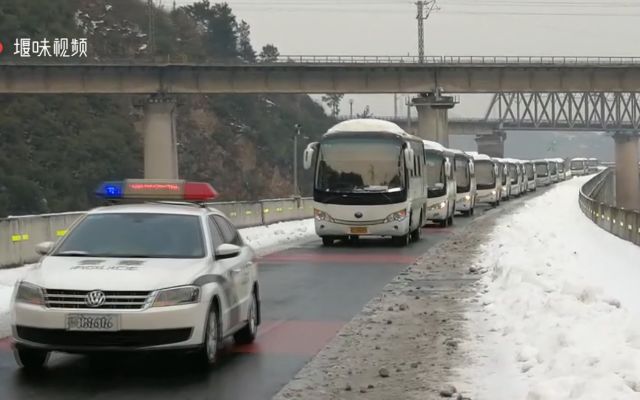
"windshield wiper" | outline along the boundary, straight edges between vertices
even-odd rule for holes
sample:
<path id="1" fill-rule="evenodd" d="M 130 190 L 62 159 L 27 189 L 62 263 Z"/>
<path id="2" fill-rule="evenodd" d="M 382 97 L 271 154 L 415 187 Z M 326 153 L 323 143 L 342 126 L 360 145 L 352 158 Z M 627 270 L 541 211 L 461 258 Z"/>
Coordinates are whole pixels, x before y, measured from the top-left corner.
<path id="1" fill-rule="evenodd" d="M 66 251 L 57 253 L 55 255 L 59 256 L 76 257 L 91 257 L 91 255 L 87 252 L 85 251 L 71 250 L 70 251 Z"/>

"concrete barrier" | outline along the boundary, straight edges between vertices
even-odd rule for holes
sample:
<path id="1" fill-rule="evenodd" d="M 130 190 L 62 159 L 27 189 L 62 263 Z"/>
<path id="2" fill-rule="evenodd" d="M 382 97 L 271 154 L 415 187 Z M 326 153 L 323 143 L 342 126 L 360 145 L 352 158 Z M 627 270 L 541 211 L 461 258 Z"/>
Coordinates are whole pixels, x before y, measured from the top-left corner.
<path id="1" fill-rule="evenodd" d="M 608 168 L 595 176 L 584 184 L 580 190 L 579 199 L 579 205 L 584 214 L 600 227 L 605 230 L 623 239 L 631 242 L 640 245 L 640 212 L 636 210 L 629 210 L 605 203 L 599 200 L 605 198 L 611 198 L 611 194 L 607 195 L 602 191 L 611 191 L 615 186 L 611 180 L 615 179 L 612 168 Z"/>
<path id="2" fill-rule="evenodd" d="M 70 213 L 48 214 L 12 217 L 0 220 L 0 268 L 13 266 L 36 262 L 39 258 L 35 251 L 37 244 L 46 241 L 54 241 L 65 235 L 67 231 L 85 212 L 72 212 Z M 239 228 L 271 224 L 278 222 L 309 218 L 313 217 L 313 209 L 312 200 L 308 198 L 290 198 L 288 199 L 272 199 L 255 202 L 221 202 L 209 204 L 210 206 L 220 210 Z"/>

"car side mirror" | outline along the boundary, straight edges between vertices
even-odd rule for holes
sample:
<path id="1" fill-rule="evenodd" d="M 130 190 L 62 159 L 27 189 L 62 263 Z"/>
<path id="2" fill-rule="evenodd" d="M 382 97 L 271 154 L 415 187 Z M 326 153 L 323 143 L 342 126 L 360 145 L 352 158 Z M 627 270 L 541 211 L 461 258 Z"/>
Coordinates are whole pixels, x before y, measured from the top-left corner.
<path id="1" fill-rule="evenodd" d="M 223 244 L 219 246 L 215 251 L 215 255 L 216 259 L 227 259 L 237 257 L 241 251 L 241 247 L 231 244 Z"/>
<path id="2" fill-rule="evenodd" d="M 54 246 L 54 242 L 50 241 L 49 241 L 38 243 L 35 249 L 36 253 L 42 255 L 48 255 L 52 250 Z"/>
<path id="3" fill-rule="evenodd" d="M 315 143 L 310 143 L 305 150 L 303 156 L 303 166 L 305 170 L 307 170 L 311 168 L 313 157 L 317 143 L 318 142 L 313 142 Z"/>

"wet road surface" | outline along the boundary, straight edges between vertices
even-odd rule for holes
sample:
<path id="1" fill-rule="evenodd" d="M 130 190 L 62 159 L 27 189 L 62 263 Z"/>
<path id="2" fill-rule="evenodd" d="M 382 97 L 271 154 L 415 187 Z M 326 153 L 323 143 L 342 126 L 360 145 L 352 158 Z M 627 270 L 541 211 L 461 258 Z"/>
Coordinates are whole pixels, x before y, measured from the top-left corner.
<path id="1" fill-rule="evenodd" d="M 431 247 L 474 218 L 458 217 L 451 228 L 424 228 L 422 240 L 405 248 L 397 248 L 384 241 L 371 239 L 324 249 L 318 239 L 261 258 L 259 264 L 263 319 L 256 342 L 251 346 L 235 347 L 230 343 L 219 365 L 207 372 L 192 368 L 188 358 L 179 355 L 159 353 L 89 357 L 56 353 L 51 357 L 47 369 L 37 374 L 26 374 L 17 368 L 7 340 L 0 339 L 0 400 L 110 399 L 168 399 L 265 400 L 277 393 L 335 334 L 347 322 L 397 274 Z M 481 215 L 487 209 L 481 209 L 475 216 Z"/>

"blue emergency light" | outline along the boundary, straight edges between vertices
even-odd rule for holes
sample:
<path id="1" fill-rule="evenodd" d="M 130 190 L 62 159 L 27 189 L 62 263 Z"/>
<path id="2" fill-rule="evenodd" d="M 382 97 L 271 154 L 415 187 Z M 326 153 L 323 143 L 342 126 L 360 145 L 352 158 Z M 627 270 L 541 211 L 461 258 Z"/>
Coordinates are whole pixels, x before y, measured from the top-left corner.
<path id="1" fill-rule="evenodd" d="M 218 197 L 218 194 L 210 184 L 203 182 L 189 182 L 182 180 L 158 180 L 128 179 L 123 181 L 113 181 L 103 182 L 96 191 L 96 195 L 107 200 L 163 200 L 186 201 L 201 202 L 213 200 Z"/>

